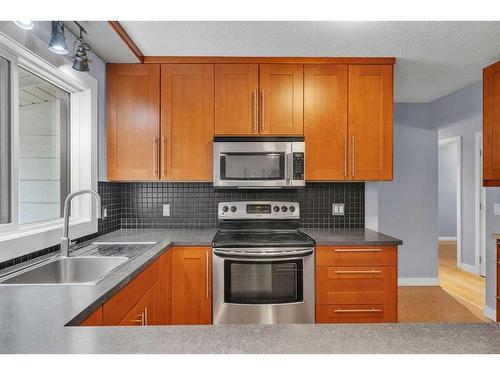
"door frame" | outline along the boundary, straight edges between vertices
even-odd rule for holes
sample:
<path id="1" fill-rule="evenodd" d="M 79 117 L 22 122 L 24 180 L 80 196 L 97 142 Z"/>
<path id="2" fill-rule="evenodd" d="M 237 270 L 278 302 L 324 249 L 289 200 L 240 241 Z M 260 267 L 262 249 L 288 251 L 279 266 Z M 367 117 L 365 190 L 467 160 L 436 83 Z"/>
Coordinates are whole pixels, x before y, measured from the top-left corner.
<path id="1" fill-rule="evenodd" d="M 475 132 L 475 146 L 474 150 L 475 160 L 475 228 L 475 273 L 480 276 L 485 276 L 486 246 L 485 242 L 486 236 L 486 230 L 485 226 L 486 216 L 485 188 L 483 186 L 483 171 L 482 148 L 482 131 Z"/>
<path id="2" fill-rule="evenodd" d="M 462 225 L 461 210 L 461 196 L 462 198 L 461 187 L 462 183 L 461 178 L 461 163 L 462 159 L 461 154 L 461 136 L 452 137 L 443 139 L 439 139 L 438 143 L 438 147 L 445 146 L 443 145 L 451 144 L 455 145 L 457 153 L 456 174 L 457 178 L 456 179 L 457 183 L 456 190 L 456 208 L 457 221 L 456 219 L 457 228 L 456 233 L 457 237 L 457 267 L 462 269 L 462 256 L 461 252 L 462 246 L 462 236 L 461 229 Z"/>

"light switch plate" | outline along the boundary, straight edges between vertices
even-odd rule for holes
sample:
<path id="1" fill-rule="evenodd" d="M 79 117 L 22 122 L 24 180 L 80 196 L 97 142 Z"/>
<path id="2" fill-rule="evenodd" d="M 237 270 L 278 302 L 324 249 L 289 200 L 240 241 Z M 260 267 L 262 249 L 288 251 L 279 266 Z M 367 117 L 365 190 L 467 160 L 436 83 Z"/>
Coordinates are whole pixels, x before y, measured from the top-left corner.
<path id="1" fill-rule="evenodd" d="M 344 203 L 333 203 L 332 206 L 332 215 L 335 216 L 344 216 Z"/>
<path id="2" fill-rule="evenodd" d="M 494 203 L 494 215 L 500 215 L 500 203 Z"/>
<path id="3" fill-rule="evenodd" d="M 163 204 L 163 216 L 170 216 L 170 204 Z"/>

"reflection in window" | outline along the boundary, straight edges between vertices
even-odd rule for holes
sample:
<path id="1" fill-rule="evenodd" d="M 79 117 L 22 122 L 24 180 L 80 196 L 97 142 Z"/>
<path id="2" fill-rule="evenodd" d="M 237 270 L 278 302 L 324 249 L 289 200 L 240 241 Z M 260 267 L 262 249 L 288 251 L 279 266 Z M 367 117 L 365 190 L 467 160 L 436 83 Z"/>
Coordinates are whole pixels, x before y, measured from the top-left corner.
<path id="1" fill-rule="evenodd" d="M 31 73 L 25 69 L 19 68 L 19 154 L 20 158 L 19 181 L 19 220 L 20 224 L 55 219 L 62 216 L 62 204 L 68 191 L 69 185 L 69 93 Z"/>

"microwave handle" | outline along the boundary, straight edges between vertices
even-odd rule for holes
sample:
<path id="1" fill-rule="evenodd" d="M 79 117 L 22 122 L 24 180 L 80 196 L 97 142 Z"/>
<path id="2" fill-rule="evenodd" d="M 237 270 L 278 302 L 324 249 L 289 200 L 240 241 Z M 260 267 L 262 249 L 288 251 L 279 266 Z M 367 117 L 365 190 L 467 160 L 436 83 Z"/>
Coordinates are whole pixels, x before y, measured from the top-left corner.
<path id="1" fill-rule="evenodd" d="M 286 156 L 286 179 L 289 184 L 291 184 L 290 181 L 291 180 L 293 179 L 293 162 L 292 153 L 287 153 Z"/>

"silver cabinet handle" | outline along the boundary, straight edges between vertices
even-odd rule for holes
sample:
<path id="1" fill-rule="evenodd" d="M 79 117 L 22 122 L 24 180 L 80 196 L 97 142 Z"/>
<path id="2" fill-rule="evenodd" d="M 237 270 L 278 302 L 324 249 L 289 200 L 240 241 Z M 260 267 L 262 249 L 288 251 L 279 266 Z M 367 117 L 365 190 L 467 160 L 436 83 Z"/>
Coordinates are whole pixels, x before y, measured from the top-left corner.
<path id="1" fill-rule="evenodd" d="M 352 177 L 356 176 L 355 175 L 355 138 L 356 137 L 352 136 Z"/>
<path id="2" fill-rule="evenodd" d="M 371 313 L 380 312 L 383 310 L 379 309 L 374 308 L 370 309 L 335 309 L 334 312 L 337 313 L 360 313 L 369 312 Z"/>
<path id="3" fill-rule="evenodd" d="M 334 273 L 339 274 L 379 274 L 383 271 L 379 270 L 335 270 Z"/>
<path id="4" fill-rule="evenodd" d="M 158 137 L 155 137 L 153 145 L 153 152 L 154 150 L 153 157 L 154 158 L 153 163 L 154 175 L 157 176 L 158 176 Z"/>
<path id="5" fill-rule="evenodd" d="M 205 292 L 205 298 L 208 299 L 209 299 L 209 254 L 207 250 L 206 255 L 206 272 L 205 285 L 206 283 Z"/>
<path id="6" fill-rule="evenodd" d="M 264 109 L 264 90 L 261 90 L 261 104 L 260 108 L 261 114 L 261 126 L 260 131 L 263 132 L 264 132 L 265 126 L 264 122 L 265 118 Z"/>
<path id="7" fill-rule="evenodd" d="M 131 320 L 132 323 L 141 323 L 139 324 L 144 325 L 144 313 L 140 313 L 139 315 L 138 313 L 138 319 Z"/>
<path id="8" fill-rule="evenodd" d="M 347 178 L 347 144 L 347 135 L 345 135 L 344 140 L 344 176 Z"/>
<path id="9" fill-rule="evenodd" d="M 142 325 L 148 325 L 148 310 L 146 306 L 144 309 L 144 324 Z"/>
<path id="10" fill-rule="evenodd" d="M 163 153 L 159 153 L 165 155 L 167 150 L 166 143 L 167 139 L 164 137 L 162 137 L 162 147 Z M 161 166 L 162 172 L 162 176 L 165 177 L 165 165 L 166 163 L 164 159 L 166 158 L 162 158 Z"/>
<path id="11" fill-rule="evenodd" d="M 346 249 L 337 248 L 339 249 L 334 249 L 334 252 L 380 252 L 383 250 L 381 249 L 375 248 L 357 249 L 353 248 L 353 249 L 344 248 Z"/>
<path id="12" fill-rule="evenodd" d="M 258 131 L 257 126 L 258 117 L 257 108 L 257 95 L 256 90 L 253 90 L 252 93 L 252 102 L 253 114 L 252 112 L 253 132 L 255 133 Z"/>

